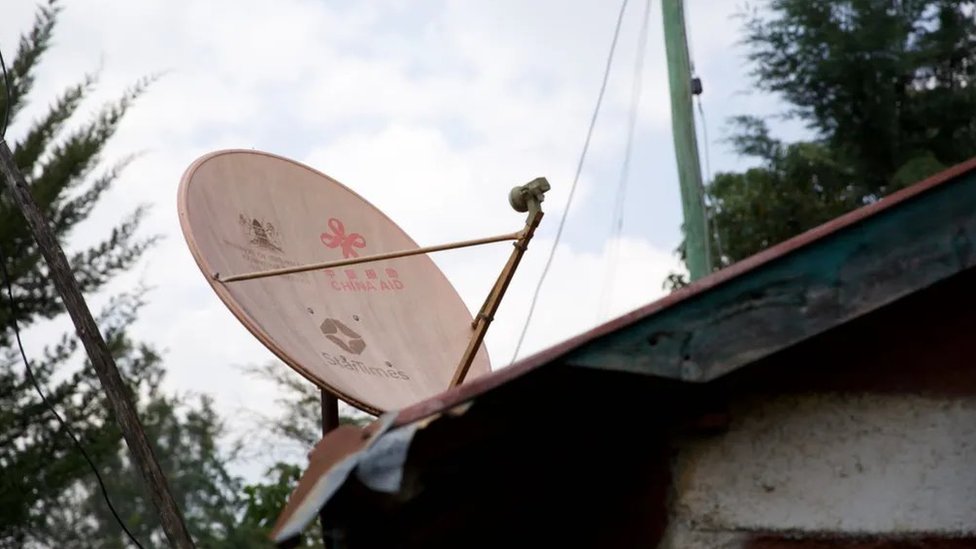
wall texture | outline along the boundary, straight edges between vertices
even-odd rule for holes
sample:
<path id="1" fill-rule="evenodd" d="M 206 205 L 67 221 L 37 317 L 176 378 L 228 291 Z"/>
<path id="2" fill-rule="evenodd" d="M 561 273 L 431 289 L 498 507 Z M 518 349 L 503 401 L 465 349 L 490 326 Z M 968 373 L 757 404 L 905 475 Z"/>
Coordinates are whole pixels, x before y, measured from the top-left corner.
<path id="1" fill-rule="evenodd" d="M 906 539 L 935 534 L 947 538 L 976 536 L 976 396 L 941 398 L 893 394 L 810 393 L 740 400 L 730 405 L 732 422 L 725 433 L 679 440 L 674 469 L 672 518 L 664 548 L 741 547 L 759 533 L 779 533 L 802 537 L 894 537 Z"/>

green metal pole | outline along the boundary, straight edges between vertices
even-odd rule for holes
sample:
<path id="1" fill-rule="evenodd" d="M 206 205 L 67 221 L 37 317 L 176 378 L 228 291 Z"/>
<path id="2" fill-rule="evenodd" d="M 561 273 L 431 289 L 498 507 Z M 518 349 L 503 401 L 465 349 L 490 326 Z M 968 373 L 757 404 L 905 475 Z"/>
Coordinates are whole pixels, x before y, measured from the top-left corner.
<path id="1" fill-rule="evenodd" d="M 711 271 L 708 234 L 704 202 L 704 193 L 696 137 L 692 101 L 691 74 L 686 37 L 683 4 L 683 0 L 662 0 L 665 44 L 669 75 L 673 135 L 682 199 L 686 253 L 686 261 L 691 280 L 699 279 Z"/>

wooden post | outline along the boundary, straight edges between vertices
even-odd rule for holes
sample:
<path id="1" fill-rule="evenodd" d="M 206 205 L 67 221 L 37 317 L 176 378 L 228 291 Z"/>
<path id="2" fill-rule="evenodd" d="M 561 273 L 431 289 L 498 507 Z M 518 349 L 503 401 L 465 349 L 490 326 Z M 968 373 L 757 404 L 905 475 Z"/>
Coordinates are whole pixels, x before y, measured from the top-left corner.
<path id="1" fill-rule="evenodd" d="M 14 202 L 23 214 L 48 265 L 51 277 L 63 301 L 102 385 L 132 456 L 146 483 L 164 531 L 171 545 L 180 549 L 189 549 L 194 547 L 180 511 L 168 487 L 167 482 L 146 436 L 129 395 L 129 390 L 122 379 L 106 344 L 76 283 L 69 264 L 44 215 L 34 201 L 27 184 L 13 160 L 12 154 L 5 141 L 0 140 L 0 167 Z"/>
<path id="2" fill-rule="evenodd" d="M 320 389 L 322 428 L 323 437 L 339 426 L 338 400 L 336 396 L 324 389 Z M 334 530 L 329 526 L 323 509 L 319 513 L 320 526 L 322 531 L 324 549 L 338 549 L 341 545 L 340 541 L 335 534 Z"/>
<path id="3" fill-rule="evenodd" d="M 704 201 L 704 191 L 699 160 L 692 105 L 691 72 L 686 37 L 683 4 L 683 0 L 662 0 L 665 45 L 669 76 L 673 135 L 684 217 L 686 263 L 688 267 L 691 281 L 706 275 L 711 271 L 711 260 L 709 250 L 709 234 Z"/>

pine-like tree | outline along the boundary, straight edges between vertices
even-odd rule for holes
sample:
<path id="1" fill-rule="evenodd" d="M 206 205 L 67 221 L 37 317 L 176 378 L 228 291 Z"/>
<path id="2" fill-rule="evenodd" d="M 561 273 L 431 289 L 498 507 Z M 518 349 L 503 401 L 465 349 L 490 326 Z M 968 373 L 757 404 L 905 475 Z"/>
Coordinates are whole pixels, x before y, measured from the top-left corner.
<path id="1" fill-rule="evenodd" d="M 11 307 L 5 290 L 0 304 L 0 547 L 125 547 L 130 546 L 107 508 L 90 469 L 31 384 L 16 346 L 12 320 L 22 329 L 64 313 L 59 296 L 48 278 L 47 267 L 22 217 L 6 194 L 0 191 L 0 242 L 17 307 Z M 9 59 L 9 104 L 0 81 L 0 114 L 8 108 L 13 127 L 6 138 L 35 198 L 63 243 L 88 216 L 107 190 L 116 182 L 131 158 L 107 167 L 101 166 L 101 153 L 130 107 L 152 80 L 143 80 L 87 120 L 79 120 L 78 110 L 97 82 L 93 75 L 66 89 L 41 117 L 26 125 L 18 121 L 31 93 L 35 73 L 51 41 L 60 8 L 53 0 L 39 8 L 31 30 L 21 38 L 16 54 Z M 133 341 L 126 334 L 139 309 L 143 292 L 116 295 L 97 319 L 124 378 L 130 386 L 142 420 L 194 538 L 206 547 L 265 547 L 268 541 L 237 522 L 245 501 L 240 481 L 227 473 L 225 453 L 218 448 L 223 426 L 207 399 L 195 400 L 164 394 L 160 388 L 164 372 L 159 355 L 148 345 Z M 36 380 L 45 388 L 50 403 L 61 413 L 102 472 L 113 500 L 127 525 L 147 547 L 164 544 L 155 513 L 138 473 L 134 469 L 95 374 L 83 357 L 72 331 L 41 351 L 34 349 L 30 356 Z M 125 216 L 101 239 L 68 254 L 75 276 L 86 295 L 103 290 L 115 276 L 131 268 L 151 246 L 155 238 L 137 234 L 144 210 L 139 208 Z"/>
<path id="2" fill-rule="evenodd" d="M 13 320 L 22 329 L 64 312 L 61 302 L 47 275 L 47 268 L 21 214 L 6 194 L 0 194 L 0 243 L 17 307 L 10 306 L 5 292 L 0 317 L 0 435 L 0 544 L 15 544 L 39 528 L 44 519 L 45 502 L 52 501 L 88 472 L 88 467 L 34 391 L 14 345 Z M 94 77 L 89 77 L 66 90 L 42 117 L 30 124 L 19 139 L 13 139 L 8 129 L 8 142 L 37 202 L 62 240 L 87 216 L 106 190 L 117 180 L 125 161 L 99 172 L 99 154 L 133 101 L 146 88 L 143 82 L 76 129 L 65 132 L 65 127 L 95 83 Z M 64 366 L 76 355 L 77 343 L 72 334 L 66 334 L 33 363 L 37 381 L 48 388 L 50 402 L 60 410 L 96 459 L 103 459 L 118 447 L 118 437 L 113 420 L 105 413 L 97 380 L 86 367 L 64 376 Z M 152 238 L 139 238 L 136 233 L 143 211 L 138 209 L 120 222 L 103 240 L 70 254 L 70 263 L 85 293 L 99 290 L 117 274 L 132 266 L 152 242 Z M 40 8 L 30 32 L 22 37 L 16 53 L 8 65 L 9 93 L 0 93 L 0 112 L 7 110 L 13 126 L 31 91 L 39 61 L 50 44 L 58 10 L 54 1 Z M 124 349 L 124 332 L 107 328 L 106 337 L 121 363 L 147 360 L 146 349 Z M 103 322 L 119 313 L 112 307 L 103 314 Z"/>

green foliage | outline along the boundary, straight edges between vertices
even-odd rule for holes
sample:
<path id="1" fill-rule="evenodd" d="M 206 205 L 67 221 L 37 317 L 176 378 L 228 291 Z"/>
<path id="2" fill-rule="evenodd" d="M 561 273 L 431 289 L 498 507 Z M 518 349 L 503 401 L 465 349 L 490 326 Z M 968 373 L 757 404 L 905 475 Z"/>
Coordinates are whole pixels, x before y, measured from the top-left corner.
<path id="1" fill-rule="evenodd" d="M 273 385 L 278 395 L 275 402 L 279 413 L 272 415 L 259 415 L 255 422 L 261 431 L 260 438 L 276 448 L 291 448 L 305 456 L 321 438 L 321 392 L 318 388 L 282 364 L 272 363 L 257 367 L 246 367 L 246 373 Z M 300 465 L 279 460 L 266 472 L 269 482 L 253 484 L 245 487 L 246 502 L 242 525 L 261 532 L 265 536 L 269 533 L 306 466 L 305 461 Z M 375 418 L 362 412 L 340 409 L 340 425 L 364 426 Z M 314 548 L 323 546 L 321 527 L 318 521 L 313 521 L 305 530 L 302 542 L 304 547 Z"/>
<path id="2" fill-rule="evenodd" d="M 119 122 L 135 100 L 145 91 L 150 79 L 140 82 L 116 101 L 103 106 L 95 116 L 69 132 L 65 128 L 95 83 L 94 76 L 88 76 L 82 82 L 67 89 L 41 118 L 30 125 L 24 136 L 12 145 L 15 160 L 25 176 L 36 202 L 48 217 L 57 237 L 63 241 L 81 221 L 87 218 L 96 203 L 118 178 L 129 158 L 97 174 L 101 151 L 117 129 Z M 0 194 L 0 242 L 7 257 L 14 293 L 18 303 L 15 320 L 25 329 L 38 320 L 51 318 L 64 311 L 55 289 L 47 280 L 47 268 L 21 214 L 6 196 Z M 88 293 L 97 291 L 116 275 L 132 267 L 154 241 L 154 237 L 137 237 L 137 231 L 146 210 L 140 207 L 127 216 L 102 240 L 69 255 L 69 260 L 83 291 Z M 9 106 L 5 104 L 4 94 L 0 94 L 0 110 L 11 108 L 11 125 L 15 122 L 30 93 L 41 56 L 50 43 L 59 8 L 53 1 L 40 8 L 31 31 L 22 37 L 16 55 L 10 65 L 11 101 Z M 9 326 L 13 311 L 7 306 L 0 309 L 0 325 Z M 10 345 L 9 333 L 0 332 L 0 346 Z"/>
<path id="3" fill-rule="evenodd" d="M 297 485 L 304 467 L 279 461 L 266 472 L 270 482 L 249 485 L 244 488 L 246 502 L 241 527 L 245 530 L 258 533 L 262 539 L 267 539 L 279 515 L 287 502 L 288 498 Z M 304 531 L 298 546 L 313 549 L 324 549 L 321 523 L 315 519 Z M 273 546 L 268 542 L 268 547 Z"/>
<path id="4" fill-rule="evenodd" d="M 976 155 L 976 4 L 971 0 L 844 0 L 840 1 L 770 0 L 765 11 L 745 12 L 744 39 L 756 88 L 781 96 L 791 107 L 784 116 L 803 121 L 815 136 L 810 142 L 784 144 L 771 136 L 764 121 L 753 117 L 735 117 L 730 144 L 739 154 L 760 159 L 760 166 L 738 173 L 719 173 L 706 189 L 714 248 L 721 253 L 719 268 L 742 259 L 859 206 L 867 204 L 949 166 Z M 681 286 L 684 280 L 671 280 L 671 287 Z"/>
<path id="5" fill-rule="evenodd" d="M 864 198 L 859 187 L 851 182 L 856 180 L 852 168 L 838 161 L 826 145 L 814 142 L 803 142 L 787 145 L 771 139 L 762 123 L 754 119 L 740 119 L 741 129 L 735 140 L 736 149 L 743 154 L 762 155 L 763 165 L 738 174 L 719 173 L 708 187 L 710 219 L 713 228 L 714 248 L 721 250 L 721 257 L 726 263 L 746 257 L 863 204 Z"/>
<path id="6" fill-rule="evenodd" d="M 242 523 L 250 527 L 268 534 L 274 525 L 276 518 L 287 502 L 288 497 L 297 484 L 302 472 L 298 465 L 279 462 L 269 469 L 267 475 L 271 478 L 271 482 L 266 484 L 262 483 L 249 485 L 244 488 L 244 492 L 246 500 Z"/>
<path id="7" fill-rule="evenodd" d="M 3 356 L 3 367 L 0 373 L 0 433 L 4 441 L 0 446 L 0 547 L 18 547 L 43 527 L 46 512 L 54 501 L 88 473 L 87 465 L 68 439 L 53 415 L 35 394 L 19 363 L 20 356 L 7 347 Z M 64 335 L 59 342 L 46 350 L 44 358 L 33 363 L 38 382 L 48 387 L 49 401 L 57 408 L 96 461 L 104 459 L 117 448 L 118 440 L 97 387 L 97 380 L 86 370 L 76 371 L 59 383 L 51 383 L 55 369 L 64 366 L 77 347 L 77 341 Z M 119 333 L 106 333 L 108 343 L 117 357 L 120 347 Z M 144 357 L 131 356 L 131 365 L 139 365 Z"/>
<path id="8" fill-rule="evenodd" d="M 976 124 L 971 116 L 976 110 L 976 90 L 972 86 L 976 72 L 976 21 L 972 15 L 976 4 L 970 0 L 921 0 L 893 2 L 889 0 L 850 0 L 838 2 L 813 2 L 802 0 L 775 0 L 769 4 L 773 15 L 765 17 L 754 13 L 747 21 L 745 42 L 750 47 L 749 60 L 753 63 L 755 82 L 760 89 L 779 94 L 793 106 L 792 115 L 806 122 L 840 160 L 853 167 L 865 194 L 889 191 L 892 174 L 911 159 L 929 153 L 946 165 L 971 157 L 976 143 Z"/>
<path id="9" fill-rule="evenodd" d="M 257 366 L 248 366 L 243 368 L 244 372 L 253 378 L 271 385 L 276 395 L 274 402 L 277 414 L 257 414 L 253 422 L 261 431 L 260 436 L 273 439 L 277 445 L 288 446 L 300 453 L 306 453 L 322 438 L 321 407 L 321 390 L 316 386 L 283 364 L 275 362 Z M 363 426 L 374 418 L 367 414 L 346 408 L 340 411 L 340 424 L 347 424 Z"/>
<path id="10" fill-rule="evenodd" d="M 22 367 L 9 326 L 14 318 L 22 329 L 64 313 L 60 299 L 48 277 L 47 268 L 20 214 L 8 198 L 0 192 L 0 245 L 4 250 L 17 306 L 0 308 L 0 547 L 92 547 L 110 549 L 130 546 L 108 509 L 93 474 L 48 407 L 41 402 Z M 240 446 L 223 450 L 224 426 L 208 398 L 172 395 L 161 389 L 165 372 L 160 357 L 152 347 L 132 340 L 127 333 L 143 302 L 144 291 L 115 296 L 97 319 L 122 375 L 128 383 L 141 420 L 198 548 L 271 548 L 267 537 L 305 465 L 279 461 L 269 469 L 266 481 L 246 485 L 228 471 L 228 464 L 240 455 Z M 12 146 L 14 157 L 59 239 L 65 241 L 119 178 L 132 157 L 102 169 L 101 152 L 136 99 L 145 91 L 152 79 L 143 80 L 85 121 L 78 121 L 78 110 L 98 81 L 91 74 L 65 90 L 40 117 L 24 129 Z M 126 525 L 147 548 L 166 544 L 151 501 L 123 443 L 121 434 L 90 364 L 78 364 L 81 353 L 75 336 L 68 332 L 32 361 L 37 379 L 100 469 L 110 496 Z M 290 444 L 305 455 L 320 438 L 320 391 L 279 364 L 254 370 L 278 389 L 280 415 L 260 418 L 266 447 Z M 139 208 L 123 216 L 109 233 L 70 254 L 71 265 L 84 293 L 100 291 L 118 274 L 130 269 L 152 245 L 155 238 L 138 236 L 145 209 Z M 23 36 L 10 66 L 12 124 L 27 103 L 42 54 L 49 48 L 60 8 L 54 0 L 40 7 L 31 30 Z M 322 547 L 321 532 L 315 523 L 304 540 L 305 547 Z M 364 424 L 366 416 L 345 416 L 341 422 Z M 7 107 L 0 87 L 0 112 Z"/>
<path id="11" fill-rule="evenodd" d="M 149 347 L 133 342 L 124 335 L 142 302 L 128 295 L 110 304 L 111 314 L 100 319 L 100 325 L 107 330 L 119 367 L 131 387 L 144 428 L 153 444 L 178 504 L 183 511 L 192 535 L 200 547 L 266 547 L 266 541 L 260 532 L 239 523 L 238 517 L 245 502 L 240 492 L 241 482 L 226 471 L 229 457 L 217 447 L 223 432 L 222 424 L 208 399 L 169 396 L 160 389 L 164 375 L 159 356 Z M 110 514 L 95 481 L 75 449 L 59 438 L 60 432 L 45 433 L 41 423 L 36 435 L 64 446 L 60 456 L 45 456 L 42 451 L 20 452 L 18 463 L 25 465 L 22 490 L 30 490 L 57 474 L 59 482 L 50 484 L 52 489 L 28 503 L 26 516 L 4 526 L 0 546 L 88 547 L 109 548 L 129 547 L 129 542 Z M 77 434 L 97 426 L 98 434 L 84 437 L 86 449 L 97 462 L 115 506 L 136 537 L 151 546 L 165 546 L 163 534 L 140 477 L 121 442 L 121 435 L 95 380 L 86 378 L 84 391 L 78 386 L 61 385 L 66 390 L 75 390 L 73 396 L 92 399 L 84 414 L 69 401 L 60 408 Z M 5 484 L 16 479 L 16 471 L 4 469 L 0 478 Z"/>
<path id="12" fill-rule="evenodd" d="M 35 393 L 14 352 L 10 322 L 14 317 L 22 329 L 43 318 L 51 318 L 63 310 L 53 285 L 48 281 L 46 267 L 20 213 L 5 195 L 0 195 L 0 244 L 4 252 L 17 307 L 0 307 L 0 467 L 0 546 L 18 546 L 42 533 L 53 504 L 89 474 L 88 468 L 52 414 Z M 93 77 L 81 83 L 66 90 L 41 119 L 34 122 L 12 147 L 17 164 L 21 168 L 41 208 L 48 215 L 58 236 L 63 238 L 90 213 L 92 207 L 118 176 L 121 166 L 92 178 L 101 149 L 116 129 L 119 120 L 144 87 L 139 86 L 118 101 L 104 107 L 102 113 L 65 137 L 62 131 L 94 83 Z M 65 334 L 33 363 L 38 381 L 48 389 L 49 400 L 64 416 L 97 462 L 109 459 L 119 451 L 120 438 L 91 369 L 66 370 L 79 347 L 73 335 Z M 72 265 L 85 291 L 97 291 L 115 275 L 132 266 L 153 241 L 135 236 L 143 213 L 137 209 L 100 242 L 71 255 Z M 31 30 L 21 40 L 15 57 L 10 64 L 11 102 L 5 105 L 5 94 L 0 93 L 0 110 L 11 108 L 11 123 L 15 122 L 31 90 L 37 65 L 50 42 L 58 9 L 53 2 L 40 8 Z M 119 296 L 99 318 L 107 343 L 126 373 L 135 376 L 158 359 L 150 348 L 130 343 L 123 332 L 133 317 L 137 301 L 133 296 Z"/>
<path id="13" fill-rule="evenodd" d="M 0 306 L 0 547 L 129 547 L 123 533 L 112 518 L 88 466 L 29 381 L 13 343 L 12 318 L 23 328 L 63 313 L 63 307 L 24 220 L 5 194 L 0 193 L 0 240 L 18 307 Z M 115 296 L 97 320 L 122 375 L 130 387 L 142 421 L 199 547 L 267 547 L 263 533 L 238 522 L 246 504 L 240 480 L 229 474 L 226 463 L 233 457 L 218 447 L 224 428 L 208 399 L 168 395 L 160 389 L 164 373 L 159 355 L 150 346 L 130 340 L 127 333 L 142 303 L 143 291 Z M 65 240 L 119 178 L 131 157 L 102 170 L 100 154 L 130 107 L 151 82 L 145 79 L 87 120 L 78 120 L 78 110 L 97 81 L 92 75 L 62 92 L 45 113 L 26 127 L 17 141 L 8 133 L 15 159 L 60 240 Z M 147 547 L 164 546 L 163 535 L 140 477 L 130 462 L 117 425 L 91 366 L 83 361 L 79 368 L 80 349 L 73 333 L 66 333 L 56 342 L 30 356 L 38 382 L 99 467 L 113 501 L 128 526 Z M 138 236 L 144 209 L 139 208 L 123 216 L 113 230 L 68 255 L 84 293 L 99 291 L 118 274 L 130 269 L 152 245 L 154 238 Z M 6 106 L 0 82 L 0 110 L 10 107 L 12 126 L 29 98 L 37 67 L 52 38 L 59 7 L 53 1 L 40 7 L 32 28 L 23 36 L 10 66 L 11 104 Z"/>

